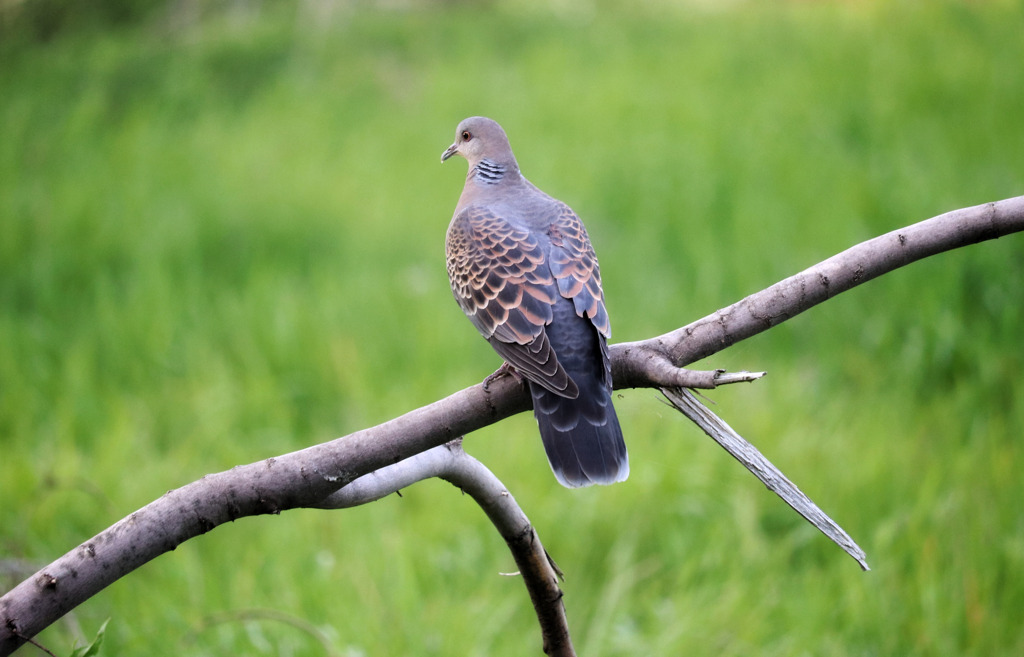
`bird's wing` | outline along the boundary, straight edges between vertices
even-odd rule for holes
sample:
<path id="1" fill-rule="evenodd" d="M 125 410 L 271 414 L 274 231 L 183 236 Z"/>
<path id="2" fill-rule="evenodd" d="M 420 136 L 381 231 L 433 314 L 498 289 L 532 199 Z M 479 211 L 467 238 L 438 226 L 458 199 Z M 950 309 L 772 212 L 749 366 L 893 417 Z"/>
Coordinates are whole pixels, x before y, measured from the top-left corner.
<path id="1" fill-rule="evenodd" d="M 611 334 L 609 318 L 604 304 L 600 273 L 596 256 L 584 226 L 576 214 L 566 205 L 560 203 L 560 212 L 548 231 L 551 244 L 548 259 L 548 266 L 556 281 L 559 293 L 564 297 L 572 300 L 578 316 L 589 318 L 599 332 L 608 340 Z"/>
<path id="2" fill-rule="evenodd" d="M 556 358 L 545 332 L 545 326 L 552 320 L 552 307 L 559 295 L 559 288 L 552 270 L 545 264 L 546 256 L 538 239 L 525 228 L 515 226 L 485 208 L 470 206 L 459 212 L 449 227 L 446 242 L 447 267 L 452 290 L 458 303 L 479 331 L 500 355 L 523 376 L 562 396 L 577 397 L 578 389 Z"/>

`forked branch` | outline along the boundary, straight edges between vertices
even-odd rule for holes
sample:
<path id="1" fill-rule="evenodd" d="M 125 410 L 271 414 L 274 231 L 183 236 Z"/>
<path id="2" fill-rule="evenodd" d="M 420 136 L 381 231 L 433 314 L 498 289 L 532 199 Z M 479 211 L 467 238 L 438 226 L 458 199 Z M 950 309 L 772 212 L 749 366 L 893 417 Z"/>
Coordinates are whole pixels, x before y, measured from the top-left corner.
<path id="1" fill-rule="evenodd" d="M 377 500 L 415 482 L 435 477 L 446 480 L 473 498 L 486 514 L 507 544 L 528 591 L 541 627 L 545 653 L 552 656 L 571 657 L 574 653 L 558 581 L 560 574 L 547 554 L 534 528 L 509 491 L 489 469 L 462 449 L 461 438 L 428 450 L 396 464 L 367 474 L 329 496 L 315 506 L 326 509 L 348 508 Z"/>
<path id="2" fill-rule="evenodd" d="M 528 394 L 511 376 L 493 381 L 486 392 L 479 384 L 380 425 L 329 442 L 206 477 L 164 495 L 56 560 L 0 598 L 0 656 L 6 655 L 79 604 L 129 572 L 187 540 L 237 518 L 303 507 L 330 506 L 333 493 L 360 477 L 530 408 Z M 721 372 L 695 373 L 681 368 L 778 324 L 823 301 L 868 280 L 929 255 L 1024 230 L 1024 196 L 947 213 L 863 243 L 715 313 L 672 332 L 648 340 L 611 346 L 615 387 L 713 387 L 725 381 Z"/>
<path id="3" fill-rule="evenodd" d="M 1024 195 L 1004 200 L 952 211 L 891 232 L 856 245 L 803 271 L 690 324 L 660 336 L 639 342 L 615 344 L 611 349 L 614 363 L 613 378 L 617 387 L 646 387 L 651 380 L 659 380 L 664 387 L 697 387 L 671 381 L 677 370 L 781 323 L 828 299 L 881 275 L 929 256 L 1024 230 Z"/>

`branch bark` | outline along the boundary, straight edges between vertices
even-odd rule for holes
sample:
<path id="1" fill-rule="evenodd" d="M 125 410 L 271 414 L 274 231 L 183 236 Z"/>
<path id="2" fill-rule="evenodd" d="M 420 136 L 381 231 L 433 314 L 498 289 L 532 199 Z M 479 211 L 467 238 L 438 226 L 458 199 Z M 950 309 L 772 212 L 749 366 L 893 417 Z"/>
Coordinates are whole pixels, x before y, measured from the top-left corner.
<path id="1" fill-rule="evenodd" d="M 553 657 L 575 657 L 563 602 L 563 593 L 557 584 L 561 574 L 541 544 L 539 536 L 506 488 L 484 465 L 461 450 L 461 443 L 458 449 L 462 457 L 453 459 L 446 471 L 438 475 L 470 495 L 484 511 L 506 542 L 519 568 L 519 573 L 527 588 L 541 627 L 544 653 Z"/>
<path id="2" fill-rule="evenodd" d="M 558 585 L 559 573 L 544 548 L 536 531 L 509 491 L 489 469 L 462 449 L 461 438 L 441 446 L 433 448 L 394 465 L 369 473 L 337 491 L 315 506 L 325 509 L 348 508 L 377 500 L 415 482 L 434 477 L 444 479 L 472 497 L 492 522 L 508 546 L 528 591 L 541 627 L 545 655 L 575 657 L 562 600 L 563 594 Z"/>
<path id="3" fill-rule="evenodd" d="M 671 381 L 680 369 L 783 322 L 828 299 L 890 271 L 932 255 L 1024 230 L 1024 195 L 1004 200 L 952 211 L 865 241 L 784 280 L 690 324 L 660 336 L 639 342 L 620 343 L 611 347 L 613 359 L 613 378 L 617 387 L 644 387 L 647 381 L 658 380 L 662 387 L 697 387 Z"/>
<path id="4" fill-rule="evenodd" d="M 864 552 L 850 536 L 751 444 L 734 431 L 731 427 L 697 400 L 690 390 L 683 388 L 661 388 L 662 392 L 671 405 L 691 420 L 792 508 L 855 559 L 864 571 L 870 570 Z"/>
<path id="5" fill-rule="evenodd" d="M 209 475 L 168 493 L 62 556 L 0 598 L 0 656 L 8 654 L 63 615 L 122 576 L 189 539 L 237 518 L 325 504 L 332 494 L 358 478 L 529 408 L 529 395 L 511 376 L 493 380 L 486 391 L 479 384 L 378 426 L 296 452 Z M 896 268 L 937 253 L 1024 230 L 1024 196 L 947 213 L 860 244 L 715 313 L 669 333 L 648 340 L 612 345 L 613 377 L 617 388 L 652 387 L 715 387 L 723 380 L 720 372 L 693 372 L 681 368 L 782 322 L 831 297 Z"/>

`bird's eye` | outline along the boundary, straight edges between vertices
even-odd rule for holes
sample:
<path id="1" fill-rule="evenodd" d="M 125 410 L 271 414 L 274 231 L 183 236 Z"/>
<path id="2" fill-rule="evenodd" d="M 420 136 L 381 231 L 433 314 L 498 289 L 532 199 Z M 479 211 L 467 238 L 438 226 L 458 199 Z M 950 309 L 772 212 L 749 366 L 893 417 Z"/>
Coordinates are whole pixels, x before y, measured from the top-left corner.
<path id="1" fill-rule="evenodd" d="M 461 136 L 464 141 L 468 141 L 472 138 L 472 134 L 468 131 L 462 131 Z"/>

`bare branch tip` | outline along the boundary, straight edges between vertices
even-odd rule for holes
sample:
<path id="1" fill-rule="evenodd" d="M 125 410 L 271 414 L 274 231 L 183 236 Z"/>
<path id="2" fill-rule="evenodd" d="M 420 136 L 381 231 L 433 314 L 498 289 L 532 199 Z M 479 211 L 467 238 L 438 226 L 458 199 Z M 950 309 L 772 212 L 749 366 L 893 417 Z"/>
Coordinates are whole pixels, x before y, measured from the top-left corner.
<path id="1" fill-rule="evenodd" d="M 727 372 L 724 370 L 716 370 L 714 381 L 716 385 L 723 385 L 744 382 L 752 382 L 765 376 L 768 373 L 764 371 L 758 372 L 750 372 L 746 371 L 732 372 Z"/>

